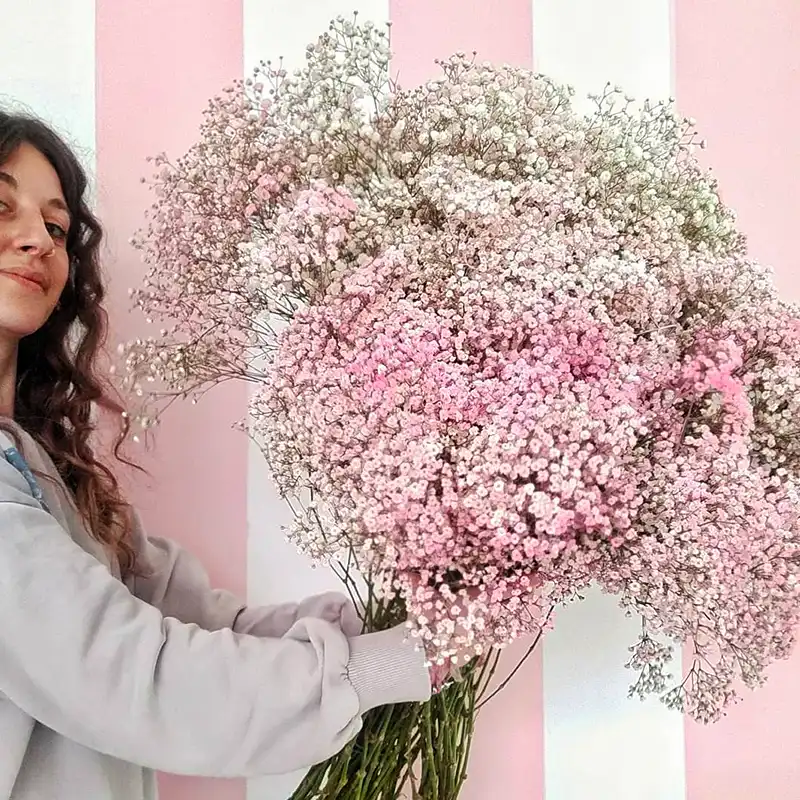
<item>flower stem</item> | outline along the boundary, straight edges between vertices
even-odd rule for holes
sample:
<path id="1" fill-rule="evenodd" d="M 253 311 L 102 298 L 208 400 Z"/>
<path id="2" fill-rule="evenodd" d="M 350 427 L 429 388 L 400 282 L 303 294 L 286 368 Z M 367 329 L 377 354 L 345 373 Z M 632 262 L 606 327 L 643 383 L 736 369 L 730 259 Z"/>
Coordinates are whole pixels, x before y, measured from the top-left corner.
<path id="1" fill-rule="evenodd" d="M 497 669 L 499 653 L 493 652 L 465 665 L 461 670 L 461 679 L 447 686 L 427 703 L 400 704 L 376 708 L 364 715 L 361 729 L 353 741 L 338 754 L 322 764 L 312 767 L 290 800 L 396 800 L 406 787 L 414 800 L 457 800 L 467 778 L 469 758 L 476 717 L 481 707 L 510 680 L 511 675 L 487 698 L 489 686 Z M 378 602 L 371 598 L 366 616 L 372 630 L 387 629 L 405 620 L 405 610 L 400 600 Z"/>

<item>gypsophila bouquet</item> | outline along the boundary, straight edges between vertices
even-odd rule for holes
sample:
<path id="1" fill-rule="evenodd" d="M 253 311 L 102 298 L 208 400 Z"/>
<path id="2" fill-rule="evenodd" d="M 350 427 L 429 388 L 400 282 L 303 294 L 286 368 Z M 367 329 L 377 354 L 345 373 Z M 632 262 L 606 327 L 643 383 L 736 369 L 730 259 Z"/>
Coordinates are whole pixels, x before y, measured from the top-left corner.
<path id="1" fill-rule="evenodd" d="M 389 79 L 389 37 L 377 27 L 338 19 L 307 53 L 306 67 L 293 74 L 265 62 L 254 80 L 236 85 L 210 104 L 198 143 L 176 164 L 157 158 L 157 201 L 139 243 L 151 270 L 133 299 L 149 318 L 170 321 L 158 336 L 123 347 L 126 385 L 148 398 L 190 396 L 230 377 L 254 381 L 250 427 L 297 519 L 290 535 L 315 559 L 358 566 L 368 579 L 367 623 L 381 627 L 406 618 L 433 662 L 445 662 L 468 649 L 474 656 L 459 683 L 424 708 L 381 711 L 344 755 L 313 772 L 295 797 L 393 797 L 405 780 L 423 798 L 455 798 L 462 783 L 473 720 L 498 648 L 521 635 L 541 633 L 552 609 L 596 583 L 642 619 L 642 636 L 631 644 L 632 694 L 658 694 L 670 706 L 707 722 L 718 718 L 741 685 L 757 686 L 770 663 L 789 654 L 798 617 L 798 523 L 800 336 L 797 310 L 778 299 L 769 271 L 752 261 L 714 182 L 696 161 L 694 128 L 664 104 L 638 106 L 609 87 L 587 115 L 574 110 L 570 90 L 525 69 L 476 64 L 461 53 L 441 63 L 441 76 L 419 88 L 402 88 Z M 669 681 L 670 649 L 678 644 L 693 654 L 677 684 Z M 153 411 L 139 419 L 146 428 L 158 418 Z"/>

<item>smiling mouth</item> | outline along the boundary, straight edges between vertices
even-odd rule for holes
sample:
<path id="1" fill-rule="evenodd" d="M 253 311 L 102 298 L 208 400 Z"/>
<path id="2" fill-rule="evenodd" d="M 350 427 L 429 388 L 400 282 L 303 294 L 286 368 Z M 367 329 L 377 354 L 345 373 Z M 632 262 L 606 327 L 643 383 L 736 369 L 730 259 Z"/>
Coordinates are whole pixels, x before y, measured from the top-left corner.
<path id="1" fill-rule="evenodd" d="M 37 291 L 41 293 L 45 293 L 44 287 L 41 283 L 18 274 L 9 272 L 4 272 L 0 274 L 15 281 L 26 288 Z"/>

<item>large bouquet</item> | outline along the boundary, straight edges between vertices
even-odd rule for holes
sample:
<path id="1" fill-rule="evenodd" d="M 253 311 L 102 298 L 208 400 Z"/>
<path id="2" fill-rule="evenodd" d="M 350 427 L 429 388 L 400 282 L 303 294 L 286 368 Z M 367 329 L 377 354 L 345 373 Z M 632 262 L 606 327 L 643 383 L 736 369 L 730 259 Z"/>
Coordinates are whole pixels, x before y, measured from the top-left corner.
<path id="1" fill-rule="evenodd" d="M 254 80 L 236 85 L 210 104 L 198 143 L 177 164 L 158 158 L 157 200 L 140 243 L 151 269 L 134 302 L 151 318 L 172 321 L 158 336 L 123 347 L 128 385 L 141 394 L 152 380 L 164 388 L 150 397 L 188 396 L 231 377 L 255 381 L 249 425 L 296 516 L 291 535 L 311 557 L 339 565 L 372 627 L 406 620 L 434 663 L 472 653 L 457 682 L 426 705 L 374 711 L 348 751 L 310 773 L 296 798 L 391 798 L 409 780 L 417 797 L 453 800 L 462 784 L 474 716 L 501 645 L 544 629 L 551 609 L 596 583 L 642 619 L 641 637 L 631 645 L 632 694 L 656 693 L 670 706 L 705 722 L 717 719 L 742 685 L 757 686 L 770 662 L 789 655 L 798 614 L 798 523 L 800 336 L 797 310 L 778 300 L 768 271 L 752 261 L 712 178 L 697 165 L 693 128 L 666 105 L 635 106 L 617 90 L 607 89 L 587 115 L 573 109 L 570 91 L 526 70 L 477 64 L 460 54 L 441 63 L 441 76 L 419 88 L 401 88 L 390 80 L 388 36 L 372 25 L 338 19 L 307 53 L 306 67 L 292 75 L 267 61 Z M 672 646 L 689 646 L 689 665 L 675 684 L 667 670 Z"/>

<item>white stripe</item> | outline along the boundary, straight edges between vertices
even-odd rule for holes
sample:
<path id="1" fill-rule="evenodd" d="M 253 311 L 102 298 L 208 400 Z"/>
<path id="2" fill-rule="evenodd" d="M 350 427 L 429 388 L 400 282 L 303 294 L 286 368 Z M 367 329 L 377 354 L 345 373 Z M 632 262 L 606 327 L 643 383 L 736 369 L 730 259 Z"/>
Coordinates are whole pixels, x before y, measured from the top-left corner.
<path id="1" fill-rule="evenodd" d="M 389 19 L 389 0 L 285 0 L 271 0 L 267 3 L 260 0 L 243 0 L 245 75 L 249 75 L 254 67 L 263 59 L 275 62 L 282 56 L 287 69 L 301 68 L 305 60 L 305 48 L 327 30 L 329 23 L 336 17 L 352 18 L 354 12 L 358 13 L 359 21 L 371 20 L 377 24 L 385 24 Z"/>
<path id="2" fill-rule="evenodd" d="M 281 527 L 289 523 L 290 514 L 275 492 L 263 459 L 257 448 L 251 445 L 248 460 L 248 602 L 254 604 L 272 603 L 300 599 L 308 595 L 329 590 L 341 590 L 341 585 L 329 569 L 312 569 L 307 559 L 298 554 L 292 545 L 286 542 Z M 285 68 L 296 69 L 304 63 L 306 46 L 327 30 L 329 22 L 337 16 L 349 17 L 358 10 L 360 20 L 383 24 L 389 20 L 389 0 L 243 0 L 244 48 L 244 73 L 247 78 L 262 59 L 276 61 L 282 56 Z M 247 800 L 286 800 L 299 782 L 302 772 L 247 781 Z"/>
<path id="3" fill-rule="evenodd" d="M 553 800 L 685 800 L 684 720 L 680 714 L 666 710 L 656 699 L 645 703 L 626 697 L 633 674 L 623 666 L 640 629 L 637 619 L 625 617 L 614 599 L 591 590 L 585 601 L 562 610 L 543 647 L 543 674 L 545 742 L 545 798 Z M 577 97 L 602 90 L 606 82 L 617 84 L 636 99 L 666 99 L 671 93 L 671 12 L 669 0 L 533 0 L 534 57 L 536 70 L 575 87 Z"/>
<path id="4" fill-rule="evenodd" d="M 31 112 L 54 126 L 75 149 L 91 176 L 95 174 L 95 0 L 27 0 L 23 3 L 13 0 L 0 0 L 0 20 L 10 21 L 10 26 L 4 26 L 2 40 L 2 66 L 0 70 L 0 109 Z"/>
<path id="5" fill-rule="evenodd" d="M 576 88 L 576 97 L 601 90 L 606 83 L 619 84 L 626 93 L 638 99 L 665 100 L 672 94 L 671 34 L 671 6 L 669 0 L 533 0 L 533 51 L 536 70 Z"/>

